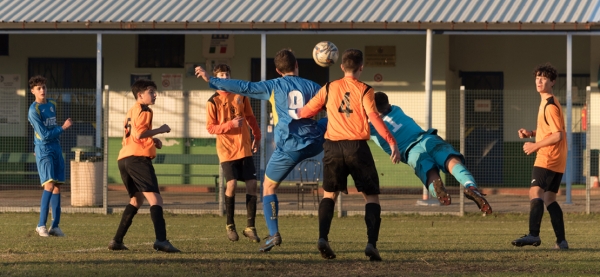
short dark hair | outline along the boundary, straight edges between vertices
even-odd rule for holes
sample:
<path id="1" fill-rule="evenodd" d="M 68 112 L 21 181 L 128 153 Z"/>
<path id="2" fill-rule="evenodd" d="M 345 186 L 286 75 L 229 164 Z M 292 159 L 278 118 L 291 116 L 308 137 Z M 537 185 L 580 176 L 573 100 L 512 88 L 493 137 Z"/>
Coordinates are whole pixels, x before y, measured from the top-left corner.
<path id="1" fill-rule="evenodd" d="M 276 53 L 274 59 L 275 66 L 278 71 L 279 69 L 279 72 L 284 73 L 294 72 L 297 61 L 296 58 L 291 49 L 287 48 L 284 48 Z"/>
<path id="2" fill-rule="evenodd" d="M 156 89 L 157 89 L 157 87 L 154 81 L 147 79 L 143 78 L 139 78 L 141 79 L 136 80 L 132 86 L 132 92 L 136 100 L 139 92 L 140 93 L 141 93 L 148 89 L 148 87 L 152 87 Z"/>
<path id="3" fill-rule="evenodd" d="M 379 91 L 380 92 L 375 92 L 374 96 L 376 105 L 376 107 L 379 113 L 383 113 L 387 112 L 390 107 L 388 96 L 383 92 Z"/>
<path id="4" fill-rule="evenodd" d="M 229 66 L 225 64 L 218 64 L 214 67 L 213 72 L 213 76 L 217 76 L 218 73 L 222 72 L 226 72 L 231 73 L 231 70 Z"/>
<path id="5" fill-rule="evenodd" d="M 342 64 L 344 68 L 344 70 L 352 70 L 353 73 L 357 72 L 359 68 L 363 65 L 363 52 L 357 49 L 348 49 L 346 50 L 345 50 L 342 56 Z"/>
<path id="6" fill-rule="evenodd" d="M 32 89 L 36 86 L 41 86 L 46 84 L 47 79 L 44 77 L 40 75 L 36 75 L 36 76 L 31 77 L 28 82 L 30 89 Z"/>
<path id="7" fill-rule="evenodd" d="M 544 63 L 546 64 L 541 64 L 536 67 L 533 73 L 534 77 L 535 77 L 539 76 L 548 78 L 552 81 L 557 80 L 555 79 L 559 76 L 558 75 L 556 68 L 554 67 L 549 63 Z"/>

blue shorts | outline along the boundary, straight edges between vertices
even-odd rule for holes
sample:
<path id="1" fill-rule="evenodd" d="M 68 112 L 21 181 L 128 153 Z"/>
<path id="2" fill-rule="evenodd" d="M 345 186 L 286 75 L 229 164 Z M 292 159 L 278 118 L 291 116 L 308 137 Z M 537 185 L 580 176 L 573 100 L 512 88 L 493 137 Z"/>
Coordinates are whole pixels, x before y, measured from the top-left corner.
<path id="1" fill-rule="evenodd" d="M 285 152 L 279 148 L 276 148 L 268 162 L 265 171 L 265 177 L 270 180 L 276 183 L 282 182 L 293 169 L 303 160 L 317 155 L 323 151 L 323 143 L 320 142 L 311 144 L 304 148 L 297 151 L 291 151 Z"/>
<path id="2" fill-rule="evenodd" d="M 464 165 L 465 161 L 461 153 L 455 150 L 452 146 L 437 135 L 426 135 L 409 150 L 407 164 L 411 166 L 415 171 L 415 173 L 422 183 L 426 185 L 427 179 L 427 172 L 433 169 L 441 170 L 442 172 L 447 173 L 445 162 L 452 156 L 457 156 Z"/>
<path id="3" fill-rule="evenodd" d="M 61 183 L 65 183 L 65 162 L 62 154 L 62 150 L 59 144 L 52 144 L 48 145 L 35 145 L 35 154 L 37 167 L 39 174 L 41 185 L 43 185 L 49 182 Z"/>

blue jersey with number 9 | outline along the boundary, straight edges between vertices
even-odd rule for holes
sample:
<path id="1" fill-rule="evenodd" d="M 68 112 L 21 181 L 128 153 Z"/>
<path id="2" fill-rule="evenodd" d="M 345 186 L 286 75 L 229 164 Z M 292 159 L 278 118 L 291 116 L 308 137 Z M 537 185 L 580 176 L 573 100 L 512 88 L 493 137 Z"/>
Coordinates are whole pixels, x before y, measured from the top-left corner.
<path id="1" fill-rule="evenodd" d="M 325 126 L 318 125 L 316 121 L 312 119 L 298 119 L 296 113 L 296 109 L 304 106 L 319 90 L 320 86 L 314 82 L 297 76 L 286 75 L 282 77 L 270 80 L 258 82 L 253 82 L 231 79 L 223 79 L 211 77 L 209 83 L 210 87 L 218 90 L 222 90 L 256 99 L 267 100 L 271 102 L 273 109 L 273 118 L 275 127 L 274 132 L 274 139 L 277 147 L 285 151 L 296 151 L 302 149 L 311 144 L 316 143 L 322 143 L 325 130 Z"/>

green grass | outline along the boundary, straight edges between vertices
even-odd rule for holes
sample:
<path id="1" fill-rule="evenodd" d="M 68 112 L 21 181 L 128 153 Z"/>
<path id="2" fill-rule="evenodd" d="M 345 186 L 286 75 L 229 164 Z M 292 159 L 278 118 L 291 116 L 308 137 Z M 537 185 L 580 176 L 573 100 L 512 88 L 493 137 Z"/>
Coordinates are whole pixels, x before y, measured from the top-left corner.
<path id="1" fill-rule="evenodd" d="M 169 254 L 151 250 L 154 234 L 149 214 L 138 214 L 124 241 L 130 251 L 112 252 L 105 247 L 115 233 L 121 214 L 102 215 L 86 214 L 63 214 L 61 227 L 68 237 L 62 238 L 40 238 L 33 232 L 39 215 L 32 213 L 0 213 L 0 276 L 280 276 L 466 276 L 571 276 L 594 275 L 600 272 L 600 239 L 597 235 L 599 215 L 565 214 L 566 230 L 571 249 L 567 251 L 552 251 L 554 236 L 547 214 L 542 225 L 542 246 L 518 248 L 509 245 L 511 241 L 527 231 L 527 215 L 504 214 L 485 217 L 473 213 L 464 217 L 403 215 L 383 217 L 378 247 L 384 261 L 379 263 L 368 262 L 363 252 L 367 240 L 363 217 L 334 218 L 329 241 L 337 256 L 336 260 L 323 260 L 316 249 L 318 234 L 317 218 L 312 216 L 297 216 L 281 217 L 279 221 L 283 244 L 268 253 L 258 253 L 258 244 L 244 240 L 234 243 L 227 241 L 225 231 L 225 219 L 217 216 L 166 215 L 168 239 L 184 252 Z M 262 216 L 256 218 L 259 235 L 263 236 L 267 233 Z M 245 223 L 244 216 L 237 216 L 239 230 Z"/>

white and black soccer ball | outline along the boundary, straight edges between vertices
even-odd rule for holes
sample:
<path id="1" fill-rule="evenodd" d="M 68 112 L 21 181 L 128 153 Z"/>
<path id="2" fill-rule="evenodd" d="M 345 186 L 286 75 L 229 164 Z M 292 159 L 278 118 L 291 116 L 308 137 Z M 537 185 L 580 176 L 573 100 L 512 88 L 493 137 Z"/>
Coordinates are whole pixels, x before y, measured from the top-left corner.
<path id="1" fill-rule="evenodd" d="M 324 67 L 329 67 L 337 61 L 339 53 L 338 54 L 338 49 L 336 45 L 329 41 L 321 41 L 314 46 L 313 53 L 313 59 L 319 66 Z"/>

